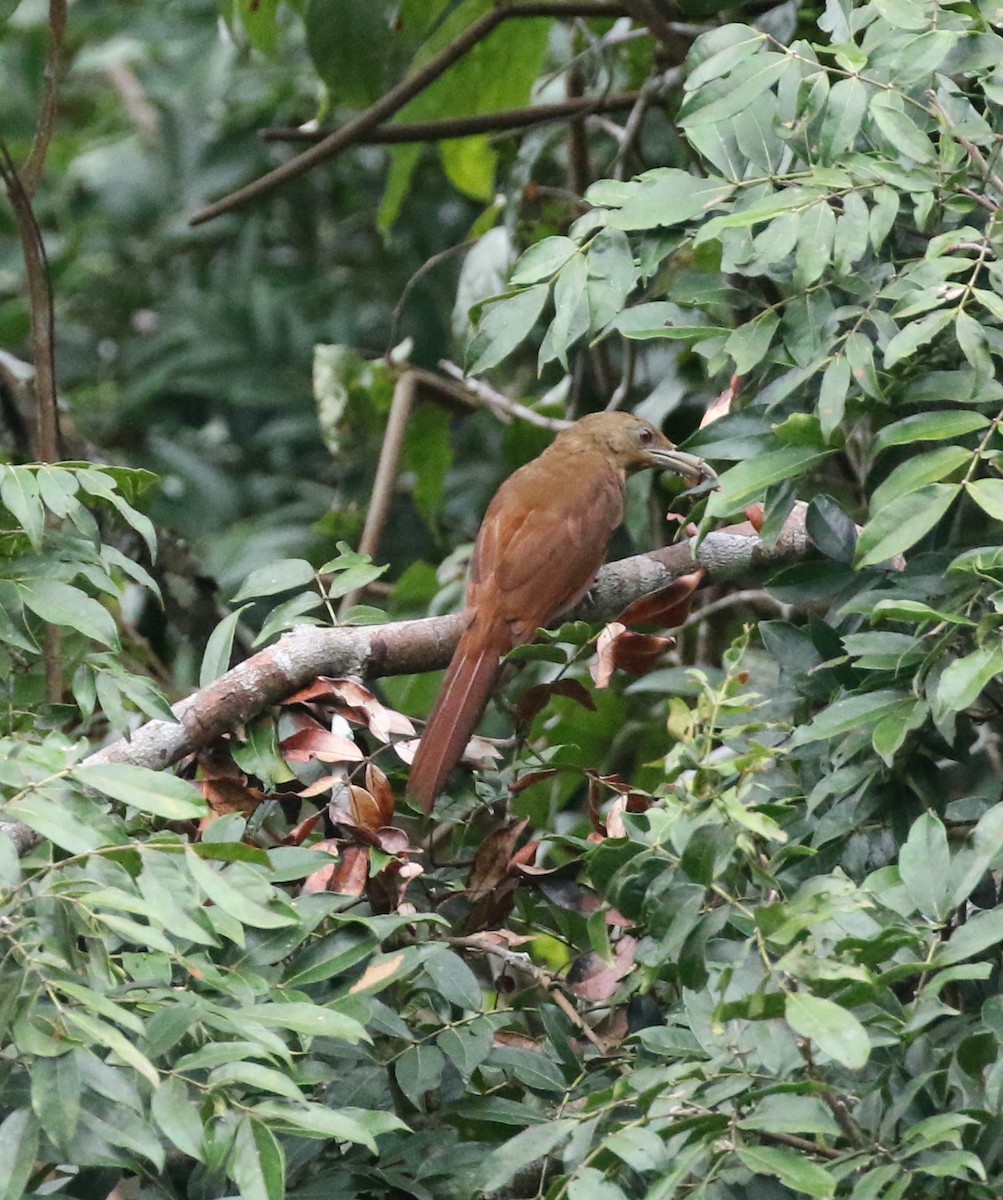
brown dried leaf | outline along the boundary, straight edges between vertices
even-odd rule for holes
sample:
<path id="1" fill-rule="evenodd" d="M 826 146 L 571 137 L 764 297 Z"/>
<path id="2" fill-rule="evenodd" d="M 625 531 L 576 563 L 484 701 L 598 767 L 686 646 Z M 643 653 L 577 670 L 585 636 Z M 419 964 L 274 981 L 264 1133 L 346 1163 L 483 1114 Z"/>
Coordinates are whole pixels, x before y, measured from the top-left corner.
<path id="1" fill-rule="evenodd" d="M 309 837 L 323 818 L 323 813 L 318 811 L 297 824 L 283 839 L 281 844 L 299 846 Z"/>
<path id="2" fill-rule="evenodd" d="M 614 962 L 610 965 L 597 954 L 590 952 L 581 956 L 572 963 L 567 976 L 567 983 L 573 994 L 582 999 L 598 1002 L 608 1000 L 617 990 L 620 982 L 633 969 L 638 940 L 626 935 L 619 940 L 614 948 Z"/>
<path id="3" fill-rule="evenodd" d="M 554 767 L 525 773 L 510 785 L 509 790 L 510 794 L 514 796 L 520 794 L 525 790 L 535 784 L 555 777 L 559 772 Z"/>
<path id="4" fill-rule="evenodd" d="M 349 994 L 356 994 L 376 987 L 394 976 L 404 961 L 404 954 L 398 954 L 383 961 L 370 966 L 356 982 L 349 988 Z"/>
<path id="5" fill-rule="evenodd" d="M 363 685 L 356 680 L 345 678 L 319 677 L 312 684 L 287 698 L 286 704 L 320 703 L 333 708 L 346 719 L 366 726 L 373 735 L 385 742 L 389 741 L 392 734 L 414 735 L 415 731 L 413 724 L 406 716 L 387 707 Z"/>
<path id="6" fill-rule="evenodd" d="M 621 669 L 633 675 L 645 674 L 658 664 L 666 652 L 675 643 L 673 638 L 629 632 L 620 622 L 611 622 L 605 627 L 598 640 L 596 661 L 590 667 L 597 689 L 606 687 L 615 669 Z"/>
<path id="7" fill-rule="evenodd" d="M 667 587 L 643 597 L 628 606 L 620 615 L 619 620 L 626 625 L 653 624 L 665 628 L 675 628 L 683 624 L 690 612 L 693 594 L 705 575 L 705 569 L 698 570 L 673 580 Z"/>
<path id="8" fill-rule="evenodd" d="M 297 762 L 305 762 L 316 760 L 327 762 L 340 762 L 361 761 L 364 757 L 362 750 L 350 739 L 316 726 L 312 728 L 302 729 L 279 743 L 279 750 L 288 761 Z"/>
<path id="9" fill-rule="evenodd" d="M 589 667 L 597 690 L 607 687 L 615 669 L 615 663 L 613 647 L 618 637 L 626 631 L 626 626 L 619 622 L 614 621 L 607 624 L 598 636 L 595 662 Z"/>
<path id="10" fill-rule="evenodd" d="M 240 813 L 247 817 L 267 797 L 258 789 L 250 788 L 238 779 L 219 776 L 198 781 L 198 786 L 214 815 L 210 820 L 232 813 Z"/>
<path id="11" fill-rule="evenodd" d="M 494 890 L 508 874 L 511 860 L 519 840 L 529 823 L 528 818 L 523 818 L 494 831 L 482 842 L 473 859 L 467 893 L 470 900 L 476 902 Z"/>
<path id="12" fill-rule="evenodd" d="M 512 1047 L 539 1053 L 546 1053 L 540 1042 L 525 1034 L 512 1030 L 496 1030 L 492 1039 L 496 1045 Z"/>
<path id="13" fill-rule="evenodd" d="M 711 403 L 705 411 L 699 427 L 703 428 L 729 414 L 733 403 L 740 393 L 743 380 L 741 376 L 736 374 L 731 379 L 728 385 Z"/>
<path id="14" fill-rule="evenodd" d="M 552 696 L 566 696 L 590 711 L 595 711 L 595 704 L 591 695 L 581 682 L 571 679 L 561 679 L 553 682 L 531 686 L 524 692 L 515 711 L 514 722 L 517 729 L 527 728 L 533 720 L 546 706 Z"/>
<path id="15" fill-rule="evenodd" d="M 360 897 L 364 894 L 369 874 L 370 854 L 368 847 L 346 846 L 343 850 L 330 884 L 327 890 L 337 893 Z"/>
<path id="16" fill-rule="evenodd" d="M 383 819 L 383 824 L 389 824 L 395 812 L 395 803 L 393 790 L 385 773 L 373 761 L 366 764 L 365 779 L 366 787 L 373 796 L 379 806 Z"/>

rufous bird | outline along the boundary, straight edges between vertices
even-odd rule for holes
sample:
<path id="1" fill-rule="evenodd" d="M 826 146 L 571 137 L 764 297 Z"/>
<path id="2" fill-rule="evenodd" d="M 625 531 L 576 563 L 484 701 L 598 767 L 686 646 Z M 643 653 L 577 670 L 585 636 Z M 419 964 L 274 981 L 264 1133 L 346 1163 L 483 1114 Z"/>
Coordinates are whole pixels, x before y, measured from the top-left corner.
<path id="1" fill-rule="evenodd" d="M 474 546 L 468 577 L 465 608 L 466 623 L 414 759 L 406 792 L 429 813 L 447 778 L 462 755 L 501 670 L 501 659 L 585 595 L 604 561 L 609 539 L 623 519 L 627 477 L 644 469 L 664 469 L 695 480 L 715 478 L 710 468 L 699 457 L 680 451 L 649 422 L 625 411 L 587 415 L 562 431 L 541 455 L 513 473 L 502 485 L 488 507 Z"/>

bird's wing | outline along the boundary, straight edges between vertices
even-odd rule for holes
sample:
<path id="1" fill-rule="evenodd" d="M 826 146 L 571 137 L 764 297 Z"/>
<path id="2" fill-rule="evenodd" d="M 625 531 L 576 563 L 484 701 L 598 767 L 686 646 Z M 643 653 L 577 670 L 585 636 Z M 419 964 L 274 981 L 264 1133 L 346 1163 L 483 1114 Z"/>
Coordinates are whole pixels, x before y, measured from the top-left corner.
<path id="1" fill-rule="evenodd" d="M 484 518 L 471 566 L 468 602 L 473 609 L 484 608 L 512 624 L 516 641 L 527 640 L 535 631 L 584 594 L 605 558 L 608 540 L 623 518 L 623 488 L 615 471 L 581 470 L 558 481 L 545 477 L 515 479 L 519 490 L 503 488 Z M 510 502 L 517 496 L 520 503 Z"/>

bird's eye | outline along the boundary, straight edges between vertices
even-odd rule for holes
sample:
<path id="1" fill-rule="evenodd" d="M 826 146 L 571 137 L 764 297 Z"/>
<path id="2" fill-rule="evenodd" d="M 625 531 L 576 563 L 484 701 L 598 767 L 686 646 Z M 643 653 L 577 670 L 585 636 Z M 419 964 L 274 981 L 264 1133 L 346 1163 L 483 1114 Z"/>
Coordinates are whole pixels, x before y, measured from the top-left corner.
<path id="1" fill-rule="evenodd" d="M 640 427 L 638 434 L 639 441 L 642 446 L 646 446 L 652 443 L 654 436 L 653 431 L 646 427 Z"/>

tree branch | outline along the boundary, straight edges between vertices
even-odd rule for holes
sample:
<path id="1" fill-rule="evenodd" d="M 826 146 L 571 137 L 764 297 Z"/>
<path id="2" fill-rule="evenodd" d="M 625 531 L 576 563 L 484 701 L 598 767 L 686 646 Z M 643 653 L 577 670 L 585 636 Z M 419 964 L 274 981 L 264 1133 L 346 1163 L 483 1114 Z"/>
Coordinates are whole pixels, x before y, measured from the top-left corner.
<path id="1" fill-rule="evenodd" d="M 468 117 L 380 126 L 362 134 L 353 143 L 359 145 L 382 144 L 401 144 L 448 141 L 486 133 L 505 133 L 574 117 L 583 118 L 595 113 L 602 113 L 629 108 L 637 102 L 640 92 L 625 92 L 599 97 L 582 97 L 554 103 L 535 105 Z M 258 137 L 267 142 L 295 142 L 318 143 L 332 132 L 325 130 L 267 128 L 260 131 Z"/>
<path id="2" fill-rule="evenodd" d="M 20 173 L 20 179 L 28 199 L 33 198 L 43 171 L 56 119 L 62 70 L 62 53 L 67 21 L 67 0 L 50 0 L 49 13 L 49 38 L 46 64 L 44 71 L 44 93 L 42 107 L 29 156 Z"/>
<path id="3" fill-rule="evenodd" d="M 287 633 L 273 646 L 249 658 L 209 686 L 173 706 L 178 724 L 152 720 L 130 736 L 94 753 L 87 762 L 125 762 L 157 769 L 165 768 L 247 721 L 320 675 L 353 675 L 371 679 L 440 669 L 448 664 L 464 624 L 462 613 L 377 626 L 319 628 L 307 625 Z M 631 602 L 702 566 L 708 582 L 719 582 L 805 558 L 813 552 L 805 527 L 806 505 L 797 504 L 774 547 L 766 547 L 758 537 L 732 531 L 711 532 L 696 549 L 692 540 L 604 566 L 586 600 L 564 618 L 601 622 L 614 618 Z"/>
<path id="4" fill-rule="evenodd" d="M 625 11 L 622 5 L 611 0 L 573 0 L 569 3 L 551 2 L 515 2 L 491 8 L 430 60 L 398 82 L 367 110 L 325 137 L 321 142 L 263 176 L 195 213 L 189 223 L 196 226 L 260 197 L 281 184 L 299 176 L 318 164 L 332 158 L 403 108 L 405 104 L 426 89 L 450 67 L 505 20 L 514 17 L 527 18 L 531 17 L 622 16 Z"/>

